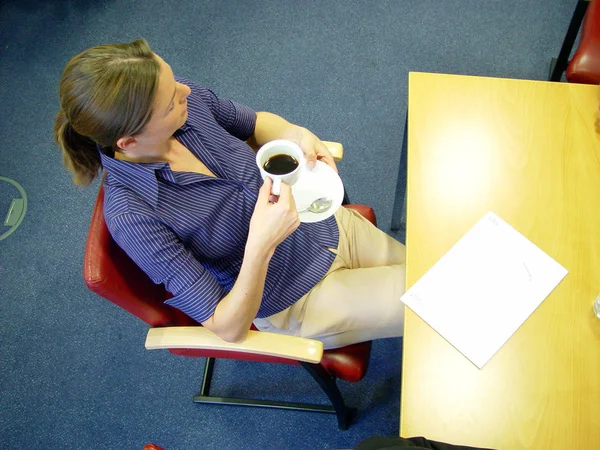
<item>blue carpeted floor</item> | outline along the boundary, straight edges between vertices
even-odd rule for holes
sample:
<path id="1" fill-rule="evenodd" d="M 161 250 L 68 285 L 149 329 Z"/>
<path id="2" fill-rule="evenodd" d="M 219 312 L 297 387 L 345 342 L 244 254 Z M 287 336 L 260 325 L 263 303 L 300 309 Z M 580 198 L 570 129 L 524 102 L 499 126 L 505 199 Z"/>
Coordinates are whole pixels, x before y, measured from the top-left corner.
<path id="1" fill-rule="evenodd" d="M 29 196 L 29 209 L 21 228 L 0 243 L 0 449 L 141 449 L 146 442 L 154 442 L 170 449 L 346 449 L 373 434 L 398 434 L 401 361 L 401 339 L 375 342 L 369 375 L 359 384 L 340 383 L 348 403 L 361 411 L 356 423 L 345 433 L 337 430 L 334 416 L 296 412 L 198 405 L 190 401 L 199 386 L 204 361 L 179 358 L 162 351 L 148 352 L 143 346 L 147 325 L 87 291 L 82 281 L 82 258 L 89 217 L 98 184 L 84 190 L 72 186 L 50 133 L 57 110 L 57 83 L 67 59 L 89 46 L 144 37 L 177 73 L 212 87 L 220 96 L 233 98 L 256 109 L 275 112 L 314 131 L 320 138 L 343 142 L 347 153 L 339 168 L 352 201 L 374 206 L 382 229 L 389 230 L 407 99 L 407 72 L 424 71 L 534 79 L 546 79 L 550 57 L 557 55 L 576 0 L 398 0 L 394 1 L 352 0 L 323 1 L 129 0 L 1 0 L 0 9 L 0 175 L 19 181 Z M 298 368 L 219 361 L 214 382 L 216 394 L 272 396 L 292 400 L 326 401 L 308 375 Z M 14 193 L 8 184 L 0 182 L 0 229 Z"/>

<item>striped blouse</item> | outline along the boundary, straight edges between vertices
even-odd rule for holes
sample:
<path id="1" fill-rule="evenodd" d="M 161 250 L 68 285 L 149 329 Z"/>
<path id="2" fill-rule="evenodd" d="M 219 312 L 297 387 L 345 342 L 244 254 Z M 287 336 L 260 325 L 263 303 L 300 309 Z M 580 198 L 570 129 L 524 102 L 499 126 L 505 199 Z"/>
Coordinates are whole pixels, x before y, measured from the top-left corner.
<path id="1" fill-rule="evenodd" d="M 162 283 L 173 297 L 165 302 L 181 310 L 200 323 L 212 316 L 220 300 L 232 289 L 241 267 L 250 221 L 262 182 L 253 151 L 245 142 L 253 133 L 257 114 L 249 108 L 230 100 L 220 99 L 211 91 L 182 79 L 177 80 L 192 88 L 188 100 L 188 117 L 186 123 L 173 135 L 204 163 L 216 178 L 197 173 L 172 171 L 167 163 L 133 163 L 114 159 L 101 151 L 102 164 L 107 173 L 105 179 L 105 218 L 109 231 L 117 243 L 156 284 Z M 317 223 L 304 223 L 278 246 L 270 262 L 261 303 L 257 317 L 264 318 L 284 310 L 305 294 L 322 278 L 333 262 L 335 255 L 327 248 L 337 248 L 339 235 L 335 217 Z"/>

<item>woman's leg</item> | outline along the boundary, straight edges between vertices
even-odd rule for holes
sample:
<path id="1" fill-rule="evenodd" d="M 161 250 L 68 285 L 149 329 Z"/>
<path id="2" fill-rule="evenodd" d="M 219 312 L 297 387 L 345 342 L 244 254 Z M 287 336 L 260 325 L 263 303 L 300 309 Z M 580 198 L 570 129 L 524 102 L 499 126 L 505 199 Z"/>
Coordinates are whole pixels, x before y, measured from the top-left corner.
<path id="1" fill-rule="evenodd" d="M 340 208 L 335 215 L 340 234 L 340 239 L 337 252 L 345 260 L 346 268 L 363 268 L 402 264 L 406 264 L 406 249 L 404 245 L 379 229 L 354 210 Z"/>
<path id="2" fill-rule="evenodd" d="M 296 335 L 321 340 L 326 348 L 334 348 L 375 339 L 402 336 L 404 320 L 404 305 L 399 299 L 405 291 L 405 265 L 392 265 L 379 267 L 351 269 L 340 269 L 331 273 L 315 286 L 304 299 L 303 308 L 301 316 L 292 320 L 300 326 Z"/>

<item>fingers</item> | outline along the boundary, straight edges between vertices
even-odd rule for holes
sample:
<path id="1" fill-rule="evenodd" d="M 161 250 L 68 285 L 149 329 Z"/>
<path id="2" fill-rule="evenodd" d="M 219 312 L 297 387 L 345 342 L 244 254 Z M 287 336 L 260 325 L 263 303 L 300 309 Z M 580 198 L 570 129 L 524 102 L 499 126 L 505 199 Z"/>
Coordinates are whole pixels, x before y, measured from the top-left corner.
<path id="1" fill-rule="evenodd" d="M 287 183 L 283 182 L 281 182 L 280 197 L 281 198 L 287 200 L 291 195 L 291 188 Z"/>
<path id="2" fill-rule="evenodd" d="M 333 157 L 329 156 L 327 156 L 325 157 L 319 158 L 319 160 L 325 163 L 330 167 L 337 173 L 338 173 L 338 170 L 334 160 Z"/>
<path id="3" fill-rule="evenodd" d="M 337 174 L 338 172 L 337 165 L 333 159 L 332 159 L 326 163 L 336 172 Z"/>
<path id="4" fill-rule="evenodd" d="M 272 184 L 273 183 L 270 177 L 266 177 L 259 191 L 257 202 L 264 203 L 269 202 L 271 194 Z"/>
<path id="5" fill-rule="evenodd" d="M 315 165 L 317 160 L 317 154 L 313 149 L 309 150 L 305 150 L 304 154 L 308 167 L 312 169 Z"/>
<path id="6" fill-rule="evenodd" d="M 318 160 L 319 160 L 325 163 L 329 166 L 337 173 L 338 173 L 337 167 L 333 158 L 327 146 L 320 141 L 319 142 Z"/>
<path id="7" fill-rule="evenodd" d="M 323 156 L 323 157 L 327 156 L 332 158 L 332 156 L 329 150 L 325 144 L 320 140 L 319 139 L 317 144 L 318 148 L 318 155 Z"/>
<path id="8" fill-rule="evenodd" d="M 300 224 L 299 218 L 290 186 L 285 183 L 281 183 L 281 194 L 276 203 L 268 201 L 274 197 L 271 193 L 272 180 L 268 176 L 260 189 L 258 199 L 250 222 L 249 239 L 260 247 L 274 249 L 278 245 L 297 229 Z"/>
<path id="9" fill-rule="evenodd" d="M 273 182 L 270 177 L 266 177 L 263 184 L 260 189 L 259 192 L 257 203 L 259 202 L 263 204 L 268 203 L 272 204 L 277 203 L 281 200 L 282 204 L 290 203 L 295 210 L 295 203 L 291 188 L 286 182 L 281 182 L 280 189 L 280 194 L 276 195 L 272 194 L 272 188 Z"/>
<path id="10" fill-rule="evenodd" d="M 293 196 L 292 192 L 292 188 L 287 184 L 283 182 L 281 184 L 281 188 L 280 192 L 279 201 L 285 204 L 290 204 L 292 209 L 296 210 L 294 197 Z"/>
<path id="11" fill-rule="evenodd" d="M 279 199 L 277 200 L 277 204 L 280 212 L 283 216 L 287 217 L 290 222 L 288 222 L 291 227 L 289 230 L 289 234 L 298 227 L 300 223 L 299 216 L 293 195 L 291 187 L 287 184 L 282 182 L 281 187 Z"/>

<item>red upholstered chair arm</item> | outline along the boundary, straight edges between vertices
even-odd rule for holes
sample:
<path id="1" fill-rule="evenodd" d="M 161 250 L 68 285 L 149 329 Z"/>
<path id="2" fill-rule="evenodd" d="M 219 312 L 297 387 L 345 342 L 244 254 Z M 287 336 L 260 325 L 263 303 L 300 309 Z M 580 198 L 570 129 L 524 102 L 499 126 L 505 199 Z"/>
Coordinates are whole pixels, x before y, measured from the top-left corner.
<path id="1" fill-rule="evenodd" d="M 589 84 L 600 84 L 600 1 L 594 0 L 588 6 L 581 31 L 579 45 L 575 53 L 566 70 L 566 77 L 569 82 Z"/>

